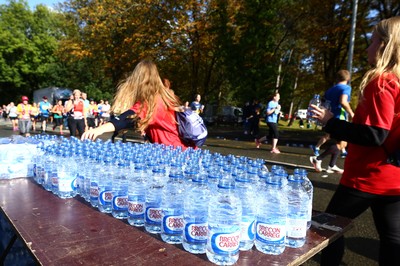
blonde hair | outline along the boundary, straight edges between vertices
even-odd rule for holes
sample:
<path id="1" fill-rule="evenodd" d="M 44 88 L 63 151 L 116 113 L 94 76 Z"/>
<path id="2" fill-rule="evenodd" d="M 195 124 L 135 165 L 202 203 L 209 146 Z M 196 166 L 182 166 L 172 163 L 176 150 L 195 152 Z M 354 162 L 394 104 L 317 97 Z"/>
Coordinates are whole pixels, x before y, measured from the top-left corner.
<path id="1" fill-rule="evenodd" d="M 156 66 L 151 60 L 142 60 L 135 68 L 129 77 L 122 81 L 118 86 L 116 96 L 115 94 L 112 110 L 116 112 L 118 111 L 122 112 L 133 106 L 137 102 L 141 103 L 139 112 L 142 111 L 145 105 L 147 108 L 146 116 L 138 122 L 138 131 L 142 132 L 146 129 L 151 121 L 154 111 L 156 108 L 156 100 L 158 96 L 162 99 L 167 109 L 173 109 L 174 110 L 181 105 L 178 97 L 174 95 L 173 91 L 168 88 L 163 84 Z"/>
<path id="2" fill-rule="evenodd" d="M 361 93 L 369 82 L 373 79 L 381 75 L 386 72 L 391 72 L 399 78 L 400 76 L 400 17 L 396 16 L 391 18 L 380 21 L 374 28 L 374 33 L 378 36 L 382 43 L 380 48 L 377 52 L 376 59 L 376 65 L 370 70 L 366 73 L 360 85 Z"/>

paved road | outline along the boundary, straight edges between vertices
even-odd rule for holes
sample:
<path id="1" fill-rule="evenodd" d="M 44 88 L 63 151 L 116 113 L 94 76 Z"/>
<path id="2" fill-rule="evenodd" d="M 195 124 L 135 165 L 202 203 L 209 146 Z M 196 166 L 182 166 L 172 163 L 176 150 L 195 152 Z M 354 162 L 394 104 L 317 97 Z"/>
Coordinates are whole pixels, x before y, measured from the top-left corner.
<path id="1" fill-rule="evenodd" d="M 218 152 L 225 155 L 230 154 L 264 159 L 269 167 L 274 164 L 279 164 L 284 166 L 290 174 L 295 167 L 302 167 L 309 170 L 309 177 L 314 185 L 313 209 L 324 211 L 339 181 L 340 177 L 338 174 L 316 173 L 310 165 L 309 158 L 311 151 L 309 148 L 310 141 L 317 141 L 310 137 L 311 132 L 296 134 L 298 133 L 281 132 L 282 138 L 280 142 L 281 154 L 273 154 L 269 153 L 270 145 L 262 145 L 260 149 L 256 149 L 252 138 L 248 136 L 242 135 L 240 129 L 236 129 L 220 127 L 218 128 L 209 128 L 209 136 L 203 149 L 207 149 L 213 152 Z M 354 228 L 346 234 L 347 244 L 343 265 L 377 265 L 378 251 L 378 238 L 376 230 L 374 226 L 370 210 L 369 210 L 354 221 Z M 0 137 L 6 137 L 17 134 L 12 131 L 10 123 L 0 122 Z M 305 264 L 309 266 L 318 265 L 319 257 L 318 255 Z M 135 134 L 131 134 L 127 136 L 134 141 L 141 141 L 141 137 Z M 343 159 L 338 159 L 338 167 L 343 167 Z M 323 167 L 327 167 L 328 159 L 323 162 Z M 104 139 L 109 138 L 111 135 L 105 135 Z M 54 134 L 51 130 L 48 134 Z M 64 133 L 68 136 L 68 130 Z"/>

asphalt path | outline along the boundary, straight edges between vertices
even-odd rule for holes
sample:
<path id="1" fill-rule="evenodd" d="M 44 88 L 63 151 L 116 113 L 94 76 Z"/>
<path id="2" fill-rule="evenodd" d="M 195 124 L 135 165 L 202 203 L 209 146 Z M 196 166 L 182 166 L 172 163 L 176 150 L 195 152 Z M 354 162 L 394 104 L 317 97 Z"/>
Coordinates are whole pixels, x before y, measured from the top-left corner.
<path id="1" fill-rule="evenodd" d="M 316 142 L 323 133 L 316 131 L 303 131 L 299 130 L 291 132 L 281 132 L 280 142 L 278 144 L 281 154 L 272 154 L 269 152 L 271 148 L 269 144 L 263 144 L 258 150 L 255 146 L 253 137 L 243 134 L 240 128 L 226 127 L 221 126 L 209 128 L 209 136 L 205 144 L 202 148 L 225 155 L 230 154 L 241 156 L 246 156 L 252 158 L 259 158 L 264 159 L 268 168 L 275 164 L 284 166 L 288 173 L 292 173 L 294 168 L 300 167 L 308 170 L 310 179 L 314 186 L 313 209 L 321 211 L 325 209 L 339 182 L 340 178 L 339 174 L 316 173 L 310 163 L 309 158 L 312 154 L 309 144 Z M 377 265 L 379 244 L 378 236 L 373 221 L 371 211 L 369 210 L 354 220 L 354 226 L 350 231 L 346 233 L 346 249 L 342 265 Z M 19 134 L 12 131 L 11 123 L 0 120 L 0 137 L 7 137 Z M 143 142 L 142 138 L 138 134 L 132 133 L 128 133 L 128 141 Z M 316 255 L 303 265 L 319 265 L 319 255 Z M 343 167 L 344 159 L 339 158 L 337 163 L 339 167 Z M 322 165 L 326 168 L 330 158 L 325 158 Z M 58 128 L 55 132 L 50 129 L 46 134 L 58 134 Z M 101 139 L 107 139 L 112 136 L 106 133 Z M 70 135 L 66 129 L 63 136 Z M 38 131 L 31 134 L 38 134 Z"/>

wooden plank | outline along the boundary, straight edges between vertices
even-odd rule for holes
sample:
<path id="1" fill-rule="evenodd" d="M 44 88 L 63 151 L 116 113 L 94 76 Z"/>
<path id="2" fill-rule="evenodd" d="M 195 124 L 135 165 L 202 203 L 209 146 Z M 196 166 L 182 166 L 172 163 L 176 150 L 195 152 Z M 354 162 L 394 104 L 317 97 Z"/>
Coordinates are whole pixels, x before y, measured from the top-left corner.
<path id="1" fill-rule="evenodd" d="M 163 242 L 159 235 L 152 235 L 145 232 L 143 228 L 132 227 L 124 220 L 119 220 L 98 211 L 80 197 L 72 199 L 61 199 L 41 187 L 29 179 L 0 180 L 0 208 L 40 264 L 47 265 L 93 265 L 97 264 L 118 265 L 212 265 L 207 259 L 206 255 L 194 255 L 185 251 L 181 245 L 171 245 Z M 254 246 L 250 251 L 240 252 L 240 257 L 237 265 L 300 265 L 324 248 L 332 241 L 351 228 L 351 220 L 338 216 L 332 223 L 343 228 L 342 232 L 337 232 L 325 229 L 318 229 L 313 227 L 308 231 L 306 244 L 298 249 L 286 248 L 283 254 L 277 256 L 267 255 L 257 251 Z"/>

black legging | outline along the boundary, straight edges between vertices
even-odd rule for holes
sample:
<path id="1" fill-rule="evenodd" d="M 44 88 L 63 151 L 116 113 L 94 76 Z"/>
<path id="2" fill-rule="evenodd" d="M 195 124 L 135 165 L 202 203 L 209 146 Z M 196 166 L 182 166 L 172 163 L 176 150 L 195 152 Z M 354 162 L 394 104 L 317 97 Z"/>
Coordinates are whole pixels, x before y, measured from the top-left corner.
<path id="1" fill-rule="evenodd" d="M 339 185 L 325 212 L 354 219 L 370 207 L 372 211 L 374 222 L 380 238 L 379 259 L 379 265 L 383 266 L 390 265 L 400 265 L 400 196 L 383 196 L 366 193 L 340 185 Z M 342 259 L 344 252 L 345 245 L 343 236 L 342 236 L 323 250 L 321 258 L 321 266 L 332 265 L 339 265 Z"/>
<path id="2" fill-rule="evenodd" d="M 78 130 L 79 134 L 79 136 L 82 136 L 83 132 L 84 134 L 85 126 L 84 119 L 75 119 L 72 117 L 68 117 L 68 127 L 70 132 L 70 136 L 75 136 L 76 138 L 76 130 Z"/>
<path id="3" fill-rule="evenodd" d="M 338 157 L 340 153 L 340 151 L 337 146 L 336 144 L 332 144 L 329 148 L 325 150 L 322 154 L 317 157 L 318 160 L 323 160 L 326 156 L 331 155 L 331 160 L 330 158 L 329 166 L 332 167 L 336 165 L 336 162 Z"/>
<path id="4" fill-rule="evenodd" d="M 268 138 L 277 139 L 279 139 L 279 135 L 277 123 L 269 122 L 267 122 L 267 125 L 269 129 Z"/>

